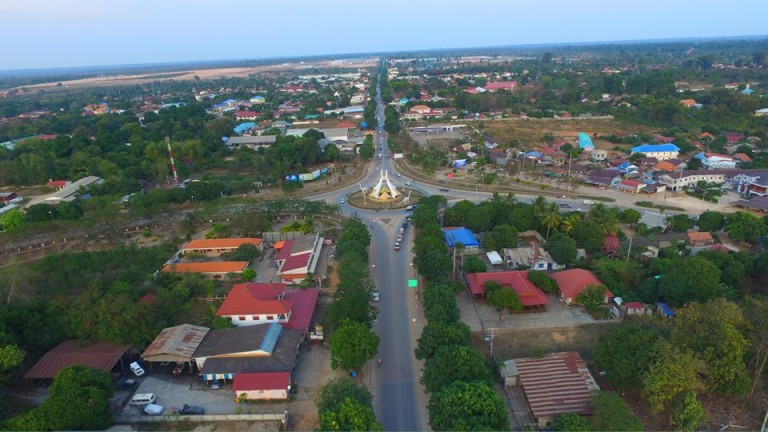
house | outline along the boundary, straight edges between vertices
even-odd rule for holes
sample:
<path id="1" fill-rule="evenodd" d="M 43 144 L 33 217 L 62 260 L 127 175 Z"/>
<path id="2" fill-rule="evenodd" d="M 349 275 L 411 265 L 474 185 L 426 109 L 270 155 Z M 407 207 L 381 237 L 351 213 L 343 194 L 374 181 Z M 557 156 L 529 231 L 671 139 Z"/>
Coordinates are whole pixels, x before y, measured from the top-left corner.
<path id="1" fill-rule="evenodd" d="M 199 273 L 204 276 L 213 279 L 222 279 L 226 277 L 230 274 L 241 274 L 247 268 L 249 263 L 246 261 L 234 261 L 230 262 L 207 262 L 185 263 L 178 263 L 166 265 L 162 268 L 162 272 L 183 273 Z"/>
<path id="2" fill-rule="evenodd" d="M 59 190 L 63 189 L 71 185 L 72 183 L 71 181 L 67 180 L 49 180 L 47 184 L 48 188 L 53 188 Z"/>
<path id="3" fill-rule="evenodd" d="M 678 157 L 680 149 L 675 145 L 671 143 L 665 144 L 645 144 L 631 148 L 631 154 L 640 153 L 647 157 L 653 157 L 661 161 Z"/>
<path id="4" fill-rule="evenodd" d="M 726 132 L 722 134 L 725 138 L 727 144 L 732 144 L 739 143 L 745 140 L 747 136 L 741 133 L 731 132 Z"/>
<path id="5" fill-rule="evenodd" d="M 292 373 L 295 367 L 299 351 L 299 347 L 305 338 L 301 333 L 285 329 L 280 324 L 266 324 L 209 331 L 196 349 L 192 357 L 203 380 L 208 381 L 217 380 L 232 380 L 240 373 L 287 372 Z"/>
<path id="6" fill-rule="evenodd" d="M 237 149 L 241 147 L 246 147 L 252 150 L 257 150 L 261 148 L 268 148 L 276 142 L 277 136 L 275 135 L 262 135 L 258 136 L 252 136 L 230 137 L 226 143 L 227 146 L 231 149 Z"/>
<path id="7" fill-rule="evenodd" d="M 659 163 L 655 166 L 653 170 L 659 172 L 659 171 L 669 173 L 673 172 L 677 170 L 677 166 L 670 162 L 666 160 Z"/>
<path id="8" fill-rule="evenodd" d="M 201 239 L 193 240 L 184 245 L 181 250 L 185 254 L 194 253 L 212 257 L 219 256 L 223 253 L 233 252 L 241 246 L 247 244 L 251 244 L 261 251 L 263 248 L 263 241 L 259 238 L 228 238 L 224 239 Z"/>
<path id="9" fill-rule="evenodd" d="M 10 202 L 15 199 L 19 197 L 18 196 L 15 192 L 0 192 L 0 203 L 6 203 Z"/>
<path id="10" fill-rule="evenodd" d="M 690 246 L 702 246 L 711 245 L 715 242 L 710 232 L 687 231 L 687 241 Z"/>
<path id="11" fill-rule="evenodd" d="M 299 283 L 303 280 L 314 275 L 323 243 L 324 239 L 317 234 L 313 235 L 306 235 L 289 240 L 286 240 L 275 258 L 275 263 L 278 268 L 277 275 L 281 278 L 281 282 L 289 284 L 294 284 Z"/>
<path id="12" fill-rule="evenodd" d="M 564 269 L 565 265 L 558 264 L 544 248 L 535 244 L 529 245 L 531 246 L 514 248 L 503 248 L 504 257 L 509 268 L 524 268 L 530 270 L 538 270 L 543 271 Z"/>
<path id="13" fill-rule="evenodd" d="M 286 136 L 303 136 L 307 132 L 312 129 L 313 129 L 324 134 L 325 138 L 331 141 L 349 141 L 349 133 L 348 128 L 297 128 L 295 129 L 291 129 L 286 132 Z"/>
<path id="14" fill-rule="evenodd" d="M 754 112 L 755 116 L 759 116 L 763 117 L 764 116 L 768 116 L 768 108 L 762 108 L 764 109 L 759 109 Z"/>
<path id="15" fill-rule="evenodd" d="M 687 108 L 691 108 L 697 105 L 697 102 L 693 99 L 682 99 L 680 102 L 683 106 Z"/>
<path id="16" fill-rule="evenodd" d="M 215 315 L 229 319 L 236 327 L 275 323 L 281 324 L 285 328 L 306 333 L 310 325 L 320 291 L 316 288 L 297 289 L 288 287 L 283 283 L 246 283 L 234 285 Z"/>
<path id="17" fill-rule="evenodd" d="M 447 243 L 448 247 L 452 248 L 459 244 L 464 246 L 465 251 L 476 250 L 479 248 L 479 242 L 473 233 L 468 229 L 462 227 L 460 228 L 444 228 L 444 236 Z"/>
<path id="18" fill-rule="evenodd" d="M 619 252 L 621 244 L 618 236 L 614 235 L 606 235 L 604 238 L 604 243 L 602 248 L 602 252 L 607 255 L 613 255 Z"/>
<path id="19" fill-rule="evenodd" d="M 590 286 L 603 284 L 592 272 L 584 269 L 571 269 L 550 274 L 556 282 L 562 297 L 566 304 L 572 304 L 581 292 L 585 289 Z M 614 296 L 607 288 L 604 293 L 604 303 L 607 303 Z"/>
<path id="20" fill-rule="evenodd" d="M 514 91 L 517 84 L 515 81 L 503 81 L 499 82 L 487 82 L 484 87 L 486 91 L 491 92 L 495 92 L 499 90 Z"/>
<path id="21" fill-rule="evenodd" d="M 241 135 L 253 129 L 257 128 L 257 124 L 254 122 L 245 122 L 240 124 L 233 128 L 233 132 L 239 135 Z"/>
<path id="22" fill-rule="evenodd" d="M 508 288 L 514 290 L 518 295 L 525 309 L 534 310 L 543 310 L 550 302 L 548 296 L 534 284 L 528 280 L 528 271 L 508 271 L 504 272 L 495 272 L 473 273 L 466 275 L 466 280 L 471 294 L 477 299 L 485 298 L 485 283 L 491 281 L 499 283 L 504 288 Z"/>
<path id="23" fill-rule="evenodd" d="M 644 183 L 639 181 L 633 180 L 629 180 L 625 179 L 617 184 L 617 190 L 633 193 L 638 193 L 647 185 Z"/>
<path id="24" fill-rule="evenodd" d="M 596 149 L 594 150 L 593 150 L 590 156 L 592 161 L 597 163 L 598 162 L 604 162 L 608 157 L 608 151 L 606 150 L 600 149 Z"/>
<path id="25" fill-rule="evenodd" d="M 728 155 L 713 153 L 707 153 L 701 152 L 694 156 L 694 157 L 700 160 L 707 169 L 734 169 L 738 163 L 741 163 L 741 160 Z"/>
<path id="26" fill-rule="evenodd" d="M 250 98 L 250 103 L 260 105 L 260 104 L 264 104 L 266 100 L 265 97 L 257 95 L 254 96 Z"/>
<path id="27" fill-rule="evenodd" d="M 237 121 L 252 120 L 256 120 L 261 116 L 261 112 L 249 111 L 236 111 L 235 114 L 235 118 Z"/>
<path id="28" fill-rule="evenodd" d="M 551 353 L 539 358 L 524 358 L 514 359 L 514 368 L 506 368 L 518 374 L 517 376 L 504 377 L 506 381 L 521 385 L 535 421 L 541 429 L 550 426 L 556 416 L 565 413 L 572 413 L 580 415 L 589 415 L 591 411 L 591 399 L 593 392 L 601 390 L 577 351 Z"/>
<path id="29" fill-rule="evenodd" d="M 492 149 L 487 151 L 487 155 L 495 164 L 501 166 L 505 166 L 509 164 L 509 159 L 505 151 L 500 149 Z"/>
<path id="30" fill-rule="evenodd" d="M 239 373 L 235 375 L 232 388 L 235 394 L 236 401 L 243 403 L 246 401 L 259 400 L 286 400 L 290 391 L 290 378 L 291 374 L 288 372 L 266 372 L 262 373 Z"/>
<path id="31" fill-rule="evenodd" d="M 673 191 L 679 191 L 689 187 L 694 186 L 700 181 L 705 181 L 708 183 L 723 184 L 726 180 L 726 174 L 722 172 L 718 172 L 706 170 L 681 170 L 678 172 L 662 175 L 658 177 L 659 182 L 667 186 L 668 190 Z"/>

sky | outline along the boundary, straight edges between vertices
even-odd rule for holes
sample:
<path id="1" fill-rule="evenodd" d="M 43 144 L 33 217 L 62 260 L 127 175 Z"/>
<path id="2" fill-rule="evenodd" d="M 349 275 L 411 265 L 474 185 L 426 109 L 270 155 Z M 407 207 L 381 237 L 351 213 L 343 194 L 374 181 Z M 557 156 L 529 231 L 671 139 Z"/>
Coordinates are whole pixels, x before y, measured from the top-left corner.
<path id="1" fill-rule="evenodd" d="M 488 46 L 760 35 L 768 34 L 768 1 L 760 0 L 577 0 L 389 0 L 374 2 L 362 0 L 48 0 L 0 0 L 0 70 L 241 59 Z"/>

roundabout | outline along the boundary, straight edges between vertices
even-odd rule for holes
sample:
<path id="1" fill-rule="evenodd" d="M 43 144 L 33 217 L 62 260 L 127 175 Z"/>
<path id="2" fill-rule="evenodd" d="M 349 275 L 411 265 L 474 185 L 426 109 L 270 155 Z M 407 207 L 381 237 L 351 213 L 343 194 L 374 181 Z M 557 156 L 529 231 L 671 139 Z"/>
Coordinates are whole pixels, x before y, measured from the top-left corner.
<path id="1" fill-rule="evenodd" d="M 387 171 L 382 170 L 377 184 L 372 188 L 364 187 L 361 183 L 360 190 L 349 194 L 347 198 L 347 203 L 353 207 L 364 210 L 373 210 L 396 209 L 404 208 L 417 203 L 422 196 L 421 192 L 416 190 L 404 187 L 398 188 L 391 182 Z"/>

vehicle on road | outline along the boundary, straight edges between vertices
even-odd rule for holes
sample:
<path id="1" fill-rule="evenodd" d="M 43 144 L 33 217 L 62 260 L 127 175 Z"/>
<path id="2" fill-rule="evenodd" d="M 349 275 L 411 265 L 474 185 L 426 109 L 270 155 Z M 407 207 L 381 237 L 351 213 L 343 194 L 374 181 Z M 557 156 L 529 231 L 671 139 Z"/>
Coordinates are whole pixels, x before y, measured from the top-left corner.
<path id="1" fill-rule="evenodd" d="M 405 232 L 405 230 L 402 226 L 399 231 L 400 234 L 404 234 Z"/>
<path id="2" fill-rule="evenodd" d="M 586 198 L 584 201 L 583 199 L 583 204 L 586 205 L 592 205 L 596 203 L 592 200 L 587 200 Z"/>
<path id="3" fill-rule="evenodd" d="M 380 296 L 379 291 L 373 291 L 372 294 L 372 298 L 374 302 L 379 302 L 380 300 Z"/>
<path id="4" fill-rule="evenodd" d="M 179 412 L 184 415 L 203 415 L 205 411 L 203 407 L 184 404 L 182 408 Z"/>
<path id="5" fill-rule="evenodd" d="M 410 205 L 405 208 L 406 211 L 413 211 L 416 207 L 416 205 Z"/>
<path id="6" fill-rule="evenodd" d="M 402 235 L 403 234 L 398 234 L 396 238 L 396 242 L 401 242 L 403 238 Z"/>
<path id="7" fill-rule="evenodd" d="M 148 404 L 154 404 L 156 401 L 156 395 L 153 393 L 140 393 L 133 396 L 129 402 L 130 405 L 140 405 L 142 406 Z"/>
<path id="8" fill-rule="evenodd" d="M 400 173 L 396 173 L 397 178 L 398 177 L 401 177 L 401 174 Z"/>
<path id="9" fill-rule="evenodd" d="M 396 242 L 393 247 L 395 251 L 399 251 L 400 249 L 400 243 L 398 242 Z"/>
<path id="10" fill-rule="evenodd" d="M 117 389 L 122 389 L 135 390 L 139 385 L 139 381 L 138 381 L 134 379 L 121 379 L 116 382 L 115 387 Z"/>
<path id="11" fill-rule="evenodd" d="M 343 204 L 345 203 L 345 199 L 343 198 L 341 198 L 339 202 L 342 204 Z"/>
<path id="12" fill-rule="evenodd" d="M 406 186 L 410 186 L 414 183 L 412 181 L 408 180 L 407 180 L 404 182 Z"/>
<path id="13" fill-rule="evenodd" d="M 148 415 L 161 415 L 164 411 L 164 407 L 160 405 L 150 403 L 150 404 L 145 405 L 143 409 L 143 412 Z"/>
<path id="14" fill-rule="evenodd" d="M 566 203 L 560 203 L 559 206 L 560 208 L 569 209 L 573 207 L 570 204 Z"/>
<path id="15" fill-rule="evenodd" d="M 442 192 L 449 192 L 449 189 L 447 188 L 440 188 L 439 191 Z"/>
<path id="16" fill-rule="evenodd" d="M 409 228 L 408 227 L 408 222 L 406 221 L 405 220 L 402 224 L 402 228 L 405 229 Z"/>

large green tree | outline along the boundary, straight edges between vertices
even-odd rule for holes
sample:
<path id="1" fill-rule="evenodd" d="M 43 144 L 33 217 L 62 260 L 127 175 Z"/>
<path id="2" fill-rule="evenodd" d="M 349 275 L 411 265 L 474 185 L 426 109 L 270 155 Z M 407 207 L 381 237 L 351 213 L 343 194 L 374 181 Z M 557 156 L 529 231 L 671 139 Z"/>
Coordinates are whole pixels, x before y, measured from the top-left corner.
<path id="1" fill-rule="evenodd" d="M 377 420 L 372 406 L 362 404 L 351 399 L 346 399 L 338 402 L 338 405 L 335 410 L 325 412 L 319 415 L 320 429 L 326 431 L 335 431 L 339 432 L 348 431 L 357 431 L 361 432 L 374 431 L 382 431 L 382 426 Z"/>
<path id="2" fill-rule="evenodd" d="M 509 430 L 509 425 L 506 405 L 497 392 L 488 384 L 481 382 L 471 382 L 455 381 L 449 386 L 432 396 L 428 404 L 429 422 L 432 429 L 439 431 L 450 431 L 467 430 L 484 431 L 488 430 L 499 431 Z"/>
<path id="3" fill-rule="evenodd" d="M 591 432 L 590 424 L 582 417 L 573 413 L 568 412 L 566 413 L 560 414 L 555 417 L 552 423 L 552 431 L 563 432 Z"/>
<path id="4" fill-rule="evenodd" d="M 565 265 L 569 264 L 575 260 L 577 253 L 576 241 L 564 234 L 556 233 L 547 240 L 544 246 L 545 250 L 550 253 L 551 257 L 559 264 Z"/>
<path id="5" fill-rule="evenodd" d="M 416 359 L 423 360 L 432 358 L 440 347 L 450 345 L 470 346 L 471 340 L 471 333 L 469 327 L 465 324 L 460 322 L 448 324 L 440 322 L 429 322 L 423 329 L 416 346 L 415 351 Z"/>
<path id="6" fill-rule="evenodd" d="M 503 312 L 505 309 L 509 309 L 513 311 L 519 311 L 523 309 L 523 305 L 517 293 L 513 289 L 509 288 L 493 289 L 489 291 L 487 286 L 486 288 L 486 299 L 487 303 L 495 307 L 499 313 L 499 319 L 503 321 Z"/>
<path id="7" fill-rule="evenodd" d="M 517 246 L 518 232 L 516 228 L 510 225 L 505 224 L 501 224 L 495 226 L 491 231 L 485 234 L 483 242 L 485 250 L 496 250 L 504 248 L 513 248 Z"/>
<path id="8" fill-rule="evenodd" d="M 700 377 L 706 367 L 703 361 L 699 360 L 691 350 L 678 348 L 669 342 L 664 340 L 657 343 L 656 348 L 658 355 L 643 378 L 643 394 L 650 404 L 653 413 L 658 413 L 669 407 L 680 396 L 686 393 L 699 391 L 704 385 Z"/>
<path id="9" fill-rule="evenodd" d="M 367 325 L 353 321 L 348 320 L 343 322 L 332 334 L 330 339 L 331 365 L 333 369 L 358 369 L 375 356 L 378 350 L 380 340 L 378 336 L 369 329 Z"/>
<path id="10" fill-rule="evenodd" d="M 672 260 L 662 274 L 659 284 L 659 295 L 672 306 L 680 306 L 687 303 L 696 301 L 701 302 L 714 298 L 719 294 L 720 270 L 713 263 L 704 258 L 698 257 L 677 257 Z"/>
<path id="11" fill-rule="evenodd" d="M 595 347 L 594 358 L 596 365 L 605 372 L 606 380 L 619 389 L 640 389 L 642 385 L 642 377 L 649 369 L 656 356 L 655 345 L 661 334 L 654 328 L 644 327 L 635 323 L 624 323 L 600 337 Z"/>
<path id="12" fill-rule="evenodd" d="M 725 228 L 732 240 L 741 241 L 754 242 L 760 237 L 766 234 L 766 226 L 760 218 L 744 211 L 740 211 L 727 216 L 725 224 Z"/>
<path id="13" fill-rule="evenodd" d="M 723 227 L 725 222 L 725 218 L 723 214 L 718 212 L 712 211 L 706 211 L 700 215 L 696 222 L 696 224 L 702 232 L 715 232 L 720 231 Z"/>
<path id="14" fill-rule="evenodd" d="M 455 381 L 480 381 L 493 385 L 493 375 L 484 358 L 478 351 L 469 346 L 461 346 L 447 345 L 439 348 L 434 357 L 426 361 L 422 381 L 428 393 L 434 394 L 442 390 Z"/>
<path id="15" fill-rule="evenodd" d="M 371 394 L 367 388 L 346 377 L 331 379 L 321 387 L 315 399 L 316 406 L 320 415 L 326 412 L 335 410 L 338 406 L 339 401 L 352 400 L 363 405 L 371 405 L 373 398 Z"/>

